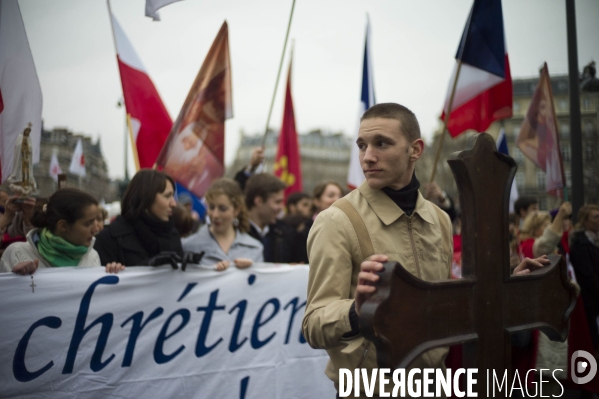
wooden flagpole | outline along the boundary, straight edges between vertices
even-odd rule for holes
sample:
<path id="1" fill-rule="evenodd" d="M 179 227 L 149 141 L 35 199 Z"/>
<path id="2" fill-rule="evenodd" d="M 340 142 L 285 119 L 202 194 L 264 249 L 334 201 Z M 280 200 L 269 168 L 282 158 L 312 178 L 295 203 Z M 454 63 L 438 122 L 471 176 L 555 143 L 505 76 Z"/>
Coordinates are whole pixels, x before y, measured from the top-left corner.
<path id="1" fill-rule="evenodd" d="M 445 112 L 445 116 L 443 129 L 439 144 L 437 148 L 436 156 L 430 178 L 430 182 L 434 181 L 436 175 L 437 167 L 443 145 L 445 136 L 448 131 L 448 125 L 450 118 L 451 112 L 453 105 L 457 84 L 461 69 L 462 63 L 461 59 L 459 59 L 450 97 L 450 98 L 447 110 Z"/>
<path id="2" fill-rule="evenodd" d="M 266 147 L 265 146 L 266 140 L 273 107 L 279 82 L 286 50 L 294 10 L 295 4 L 295 0 L 293 0 L 289 19 L 285 38 L 283 50 L 281 56 L 279 67 L 273 94 L 266 123 L 265 130 L 262 142 L 262 148 Z"/>

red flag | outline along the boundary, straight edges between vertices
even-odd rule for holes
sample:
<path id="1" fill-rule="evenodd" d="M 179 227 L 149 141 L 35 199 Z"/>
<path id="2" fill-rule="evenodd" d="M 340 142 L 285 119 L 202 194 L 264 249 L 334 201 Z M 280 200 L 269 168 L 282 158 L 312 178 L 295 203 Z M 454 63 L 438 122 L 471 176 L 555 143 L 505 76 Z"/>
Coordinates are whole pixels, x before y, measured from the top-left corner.
<path id="1" fill-rule="evenodd" d="M 278 147 L 274 169 L 274 173 L 288 186 L 285 190 L 285 198 L 290 193 L 303 190 L 301 166 L 301 159 L 299 149 L 291 90 L 291 61 L 290 63 L 286 91 L 283 120 L 278 143 Z"/>
<path id="2" fill-rule="evenodd" d="M 561 190 L 565 185 L 564 169 L 559 144 L 558 129 L 549 74 L 546 62 L 541 71 L 541 76 L 525 118 L 521 127 L 516 143 L 519 149 L 538 167 L 546 172 L 546 190 L 550 195 L 561 196 Z"/>
<path id="3" fill-rule="evenodd" d="M 111 14 L 112 24 L 116 47 L 118 64 L 120 73 L 129 127 L 132 138 L 137 169 L 142 168 L 151 168 L 154 164 L 172 126 L 172 121 L 150 77 L 142 63 L 115 17 Z"/>
<path id="4" fill-rule="evenodd" d="M 156 163 L 182 185 L 199 197 L 203 196 L 213 180 L 222 176 L 224 172 L 224 149 L 225 119 L 232 117 L 231 71 L 230 64 L 227 23 L 224 22 L 211 47 L 203 63 Z"/>

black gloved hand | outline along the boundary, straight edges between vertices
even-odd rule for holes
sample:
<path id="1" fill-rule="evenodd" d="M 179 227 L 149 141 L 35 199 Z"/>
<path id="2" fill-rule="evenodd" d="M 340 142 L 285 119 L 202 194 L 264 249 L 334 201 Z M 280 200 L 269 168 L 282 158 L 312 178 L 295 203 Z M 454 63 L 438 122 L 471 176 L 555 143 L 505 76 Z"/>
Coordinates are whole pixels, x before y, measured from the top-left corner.
<path id="1" fill-rule="evenodd" d="M 188 263 L 195 264 L 199 264 L 202 258 L 205 253 L 203 250 L 201 253 L 187 252 L 184 253 L 182 262 L 182 268 L 181 266 L 182 271 L 185 271 Z"/>
<path id="2" fill-rule="evenodd" d="M 148 266 L 159 266 L 167 264 L 171 265 L 174 270 L 178 269 L 178 264 L 182 261 L 180 256 L 175 252 L 170 251 L 161 252 L 161 253 L 149 259 Z"/>

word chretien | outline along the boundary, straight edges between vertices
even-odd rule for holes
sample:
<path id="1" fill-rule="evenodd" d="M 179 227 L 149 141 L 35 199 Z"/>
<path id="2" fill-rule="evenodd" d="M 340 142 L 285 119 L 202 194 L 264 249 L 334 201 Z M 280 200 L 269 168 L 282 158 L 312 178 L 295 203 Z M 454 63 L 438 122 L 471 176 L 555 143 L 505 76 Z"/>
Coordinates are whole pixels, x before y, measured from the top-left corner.
<path id="1" fill-rule="evenodd" d="M 474 391 L 474 386 L 477 382 L 478 369 L 469 369 L 459 368 L 454 371 L 429 368 L 421 369 L 413 368 L 406 373 L 406 369 L 396 369 L 380 368 L 382 369 L 372 369 L 370 376 L 367 369 L 356 369 L 352 371 L 348 369 L 339 369 L 339 397 L 360 396 L 360 385 L 364 386 L 364 394 L 368 397 L 374 397 L 378 373 L 378 397 L 406 397 L 406 392 L 411 397 L 439 397 L 443 394 L 447 397 L 478 397 L 478 393 Z M 510 386 L 508 382 L 507 370 L 502 374 L 497 375 L 495 370 L 487 371 L 487 381 L 492 385 L 486 387 L 486 397 L 504 396 L 507 392 L 511 398 L 513 391 L 519 391 L 524 395 L 534 397 L 539 393 L 541 397 L 549 397 L 549 395 L 544 396 L 542 390 L 542 383 L 551 381 L 542 378 L 551 372 L 552 377 L 561 386 L 562 394 L 553 397 L 561 397 L 564 392 L 563 387 L 555 375 L 558 370 L 540 369 L 530 369 L 522 380 L 517 370 L 514 371 L 514 376 Z M 459 380 L 463 375 L 465 379 L 462 390 Z M 539 373 L 540 381 L 536 382 L 535 372 Z"/>

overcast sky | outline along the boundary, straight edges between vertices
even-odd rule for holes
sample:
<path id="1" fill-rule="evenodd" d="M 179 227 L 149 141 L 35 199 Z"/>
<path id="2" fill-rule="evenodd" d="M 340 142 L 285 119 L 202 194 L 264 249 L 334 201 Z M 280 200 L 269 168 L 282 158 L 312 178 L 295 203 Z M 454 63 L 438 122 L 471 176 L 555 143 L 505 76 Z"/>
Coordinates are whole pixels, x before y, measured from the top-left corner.
<path id="1" fill-rule="evenodd" d="M 473 0 L 297 0 L 290 38 L 295 39 L 293 89 L 297 128 L 301 134 L 315 128 L 354 134 L 356 128 L 366 16 L 370 15 L 372 52 L 376 98 L 378 102 L 399 102 L 412 109 L 419 119 L 424 137 L 430 138 L 438 123 L 438 115 L 444 101 L 457 47 Z M 264 131 L 292 0 L 184 0 L 161 9 L 161 23 L 144 16 L 145 0 L 112 0 L 112 9 L 154 82 L 171 116 L 175 118 L 214 38 L 224 20 L 228 20 L 232 68 L 234 117 L 226 123 L 226 163 L 232 163 L 239 144 L 240 130 L 255 134 Z M 44 97 L 43 116 L 46 129 L 62 127 L 100 139 L 110 175 L 115 178 L 124 176 L 123 146 L 124 110 L 115 107 L 122 94 L 107 6 L 105 0 L 19 0 L 20 6 Z M 503 10 L 507 44 L 513 78 L 534 77 L 545 60 L 551 74 L 563 74 L 568 72 L 565 0 L 503 0 Z M 592 60 L 599 61 L 599 0 L 576 0 L 579 68 Z M 278 129 L 281 122 L 285 74 L 281 78 L 270 126 Z M 130 173 L 135 170 L 130 157 Z"/>

